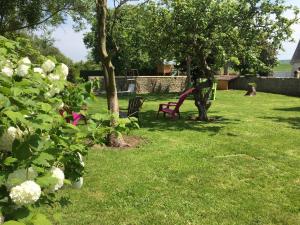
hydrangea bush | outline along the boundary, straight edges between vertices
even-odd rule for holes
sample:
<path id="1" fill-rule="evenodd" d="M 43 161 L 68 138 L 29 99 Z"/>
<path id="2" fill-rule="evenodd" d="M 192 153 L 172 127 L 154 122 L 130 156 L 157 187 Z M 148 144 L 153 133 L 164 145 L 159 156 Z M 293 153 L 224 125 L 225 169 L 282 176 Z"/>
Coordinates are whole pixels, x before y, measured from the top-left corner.
<path id="1" fill-rule="evenodd" d="M 55 193 L 65 186 L 76 188 L 81 188 L 83 181 L 84 166 L 83 157 L 87 153 L 86 134 L 76 127 L 68 123 L 58 112 L 64 105 L 71 104 L 64 101 L 70 94 L 67 87 L 73 86 L 66 81 L 69 70 L 67 66 L 57 62 L 53 59 L 39 56 L 41 63 L 31 62 L 30 57 L 21 57 L 18 53 L 19 43 L 8 40 L 0 36 L 0 165 L 0 224 L 51 224 L 45 216 L 37 213 L 35 209 L 42 204 L 49 204 L 55 200 Z M 77 105 L 82 105 L 84 101 L 91 93 L 91 84 L 81 86 L 83 87 L 76 94 L 85 97 L 78 100 Z M 76 105 L 73 99 L 72 104 Z"/>

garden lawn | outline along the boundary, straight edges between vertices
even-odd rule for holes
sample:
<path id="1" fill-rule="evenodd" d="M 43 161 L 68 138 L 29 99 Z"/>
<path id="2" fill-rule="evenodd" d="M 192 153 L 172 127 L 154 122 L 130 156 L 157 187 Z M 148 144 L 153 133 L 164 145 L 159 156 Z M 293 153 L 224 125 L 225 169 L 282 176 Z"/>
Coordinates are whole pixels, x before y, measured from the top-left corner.
<path id="1" fill-rule="evenodd" d="M 291 72 L 292 70 L 292 65 L 290 64 L 290 60 L 280 60 L 278 65 L 274 68 L 274 72 Z"/>
<path id="2" fill-rule="evenodd" d="M 188 224 L 201 225 L 224 224 L 228 225 L 289 224 L 300 225 L 300 98 L 272 94 L 260 93 L 255 97 L 244 97 L 242 91 L 219 91 L 211 109 L 209 115 L 218 119 L 214 122 L 206 123 L 191 121 L 187 118 L 197 113 L 192 100 L 185 101 L 182 107 L 182 120 L 174 120 L 163 118 L 156 119 L 155 115 L 159 103 L 175 99 L 176 95 L 145 95 L 146 101 L 143 107 L 141 129 L 131 133 L 144 138 L 144 143 L 138 148 L 119 151 L 108 149 L 92 149 L 86 161 L 85 183 L 81 190 L 64 190 L 61 195 L 70 197 L 71 203 L 64 206 L 44 209 L 49 214 L 61 213 L 62 221 L 58 224 L 73 225 L 182 225 Z M 105 111 L 106 106 L 104 98 L 89 108 L 92 111 Z M 127 97 L 121 99 L 121 106 L 127 106 Z"/>

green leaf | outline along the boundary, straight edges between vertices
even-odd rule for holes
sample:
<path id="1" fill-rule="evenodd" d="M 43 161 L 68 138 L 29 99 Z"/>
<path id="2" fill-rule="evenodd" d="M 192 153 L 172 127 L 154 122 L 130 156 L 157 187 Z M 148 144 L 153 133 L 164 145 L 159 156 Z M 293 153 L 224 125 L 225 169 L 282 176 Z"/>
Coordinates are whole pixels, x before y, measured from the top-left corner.
<path id="1" fill-rule="evenodd" d="M 6 55 L 7 53 L 7 49 L 3 48 L 0 48 L 0 55 Z"/>
<path id="2" fill-rule="evenodd" d="M 22 89 L 17 87 L 13 87 L 12 89 L 11 87 L 11 91 L 12 95 L 16 97 L 17 96 L 21 95 L 23 91 Z"/>
<path id="3" fill-rule="evenodd" d="M 92 91 L 92 83 L 91 82 L 87 82 L 85 85 L 85 89 L 87 93 L 91 93 Z"/>
<path id="4" fill-rule="evenodd" d="M 10 213 L 11 218 L 13 218 L 19 221 L 27 218 L 30 216 L 30 212 L 28 208 L 24 207 L 22 207 L 15 209 L 12 213 L 11 215 Z"/>
<path id="5" fill-rule="evenodd" d="M 15 45 L 13 43 L 9 42 L 5 42 L 5 47 L 9 49 L 14 49 L 15 47 Z"/>
<path id="6" fill-rule="evenodd" d="M 3 95 L 10 96 L 11 94 L 11 89 L 8 87 L 2 87 L 4 86 L 0 87 L 0 93 L 5 94 Z M 1 76 L 3 77 L 5 76 Z M 2 79 L 4 78 L 0 78 Z"/>
<path id="7" fill-rule="evenodd" d="M 49 162 L 54 160 L 55 158 L 51 155 L 47 153 L 43 152 L 37 157 L 37 158 L 33 160 L 33 163 L 40 166 L 50 167 L 50 166 Z"/>
<path id="8" fill-rule="evenodd" d="M 25 142 L 21 143 L 19 142 L 21 141 L 15 140 L 13 144 L 12 152 L 13 152 L 15 157 L 19 160 L 25 160 L 31 157 L 32 155 L 31 149 L 30 148 L 29 143 Z"/>
<path id="9" fill-rule="evenodd" d="M 10 166 L 16 162 L 18 160 L 15 158 L 11 157 L 7 157 L 4 161 L 4 165 L 9 166 Z"/>
<path id="10" fill-rule="evenodd" d="M 65 124 L 65 126 L 70 129 L 64 129 L 70 131 L 71 132 L 78 131 L 79 133 L 80 129 L 78 127 L 68 123 Z"/>
<path id="11" fill-rule="evenodd" d="M 15 123 L 20 122 L 18 121 L 23 122 L 27 123 L 26 122 L 25 118 L 24 120 L 24 115 L 19 112 L 10 111 L 9 109 L 9 111 L 5 111 L 4 114 Z"/>
<path id="12" fill-rule="evenodd" d="M 38 105 L 41 109 L 42 111 L 46 112 L 46 113 L 51 111 L 52 110 L 52 106 L 49 104 L 41 102 L 42 103 L 38 103 Z"/>
<path id="13" fill-rule="evenodd" d="M 53 117 L 50 116 L 46 114 L 40 114 L 37 116 L 37 120 L 38 120 L 49 123 L 53 123 Z"/>
<path id="14" fill-rule="evenodd" d="M 45 175 L 45 176 L 37 178 L 36 182 L 43 188 L 49 188 L 55 186 L 57 182 L 57 178 L 55 178 L 50 175 Z"/>
<path id="15" fill-rule="evenodd" d="M 64 179 L 64 185 L 72 185 L 72 182 L 70 180 L 66 179 Z"/>
<path id="16" fill-rule="evenodd" d="M 46 216 L 42 214 L 36 214 L 32 219 L 31 221 L 33 225 L 52 225 L 52 223 L 48 220 Z"/>
<path id="17" fill-rule="evenodd" d="M 27 139 L 27 143 L 31 146 L 30 147 L 38 148 L 39 147 L 39 143 L 41 140 L 40 135 L 36 134 L 33 135 L 32 135 Z"/>

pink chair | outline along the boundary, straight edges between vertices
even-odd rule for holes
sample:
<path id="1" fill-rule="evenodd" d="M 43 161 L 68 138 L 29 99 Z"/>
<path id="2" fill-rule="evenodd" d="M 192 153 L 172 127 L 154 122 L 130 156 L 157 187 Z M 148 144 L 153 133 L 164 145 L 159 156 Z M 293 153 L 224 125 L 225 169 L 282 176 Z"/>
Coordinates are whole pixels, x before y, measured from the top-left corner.
<path id="1" fill-rule="evenodd" d="M 73 112 L 72 111 L 73 120 L 72 124 L 75 126 L 77 126 L 78 123 L 80 119 L 82 119 L 83 116 L 80 114 Z"/>
<path id="2" fill-rule="evenodd" d="M 84 115 L 73 112 L 72 113 L 72 118 L 73 116 L 72 124 L 75 126 L 77 126 L 79 121 L 82 119 L 84 119 L 85 123 L 86 124 L 87 124 L 86 117 Z M 64 117 L 64 114 L 65 110 L 59 110 L 60 115 Z M 71 123 L 71 122 L 70 118 L 65 118 L 65 119 L 67 123 Z"/>
<path id="3" fill-rule="evenodd" d="M 179 119 L 180 117 L 180 112 L 179 110 L 184 101 L 189 94 L 194 93 L 192 92 L 196 89 L 194 88 L 190 88 L 180 95 L 179 99 L 177 102 L 173 102 L 163 103 L 159 105 L 159 108 L 157 114 L 157 119 L 158 117 L 160 112 L 164 112 L 164 118 L 166 114 L 168 114 L 174 119 L 175 119 L 177 115 Z"/>

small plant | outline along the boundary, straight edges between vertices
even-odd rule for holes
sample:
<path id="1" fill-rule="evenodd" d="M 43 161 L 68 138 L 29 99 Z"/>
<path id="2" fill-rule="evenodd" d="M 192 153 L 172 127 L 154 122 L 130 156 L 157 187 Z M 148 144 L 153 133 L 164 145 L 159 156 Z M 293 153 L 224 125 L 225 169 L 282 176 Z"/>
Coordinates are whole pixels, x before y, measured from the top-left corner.
<path id="1" fill-rule="evenodd" d="M 117 124 L 115 127 L 111 127 L 110 124 L 110 117 L 114 115 L 112 115 L 106 114 L 108 115 L 100 114 L 93 114 L 95 115 L 91 115 L 91 119 L 89 121 L 88 131 L 87 135 L 94 144 L 100 144 L 104 143 L 108 143 L 107 137 L 108 139 L 109 134 L 113 133 L 117 136 L 122 136 L 123 133 L 128 134 L 131 130 L 140 128 L 138 122 L 137 118 L 132 117 L 128 118 L 117 118 Z"/>

